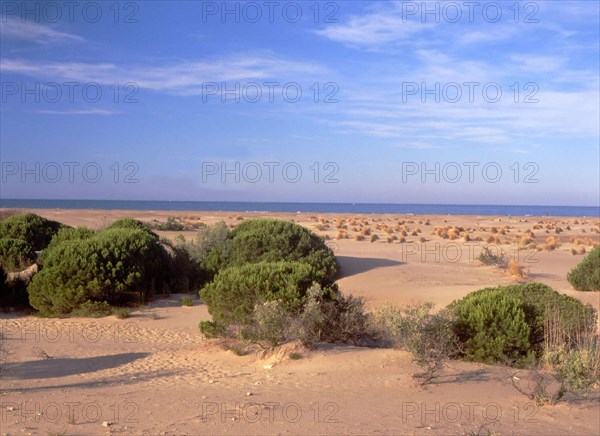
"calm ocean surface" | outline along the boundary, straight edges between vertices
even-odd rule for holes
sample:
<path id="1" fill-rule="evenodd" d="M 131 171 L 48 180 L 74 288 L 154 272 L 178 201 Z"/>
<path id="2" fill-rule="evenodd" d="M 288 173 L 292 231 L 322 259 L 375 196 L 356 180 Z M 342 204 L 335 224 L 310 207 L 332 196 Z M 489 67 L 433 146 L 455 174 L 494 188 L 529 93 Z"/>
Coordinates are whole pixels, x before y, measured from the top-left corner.
<path id="1" fill-rule="evenodd" d="M 173 201 L 141 201 L 119 200 L 36 200 L 0 199 L 0 208 L 36 208 L 59 209 L 93 209 L 116 210 L 151 210 L 174 211 L 218 211 L 247 212 L 251 211 L 270 212 L 294 212 L 333 213 L 355 213 L 424 214 L 526 216 L 557 216 L 600 217 L 600 207 L 576 206 L 527 206 L 505 205 L 442 205 L 404 204 L 316 203 L 233 202 Z"/>

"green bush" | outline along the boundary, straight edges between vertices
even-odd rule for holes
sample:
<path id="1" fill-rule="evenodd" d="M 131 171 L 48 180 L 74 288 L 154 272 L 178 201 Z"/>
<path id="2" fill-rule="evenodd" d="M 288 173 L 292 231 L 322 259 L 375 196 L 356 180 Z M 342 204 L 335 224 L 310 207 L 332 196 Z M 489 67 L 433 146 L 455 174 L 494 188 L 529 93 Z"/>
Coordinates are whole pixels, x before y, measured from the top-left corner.
<path id="1" fill-rule="evenodd" d="M 193 299 L 190 297 L 182 297 L 181 296 L 180 301 L 181 306 L 193 306 Z"/>
<path id="2" fill-rule="evenodd" d="M 249 324 L 252 320 L 252 316 L 255 305 L 266 301 L 281 300 L 286 311 L 298 311 L 304 302 L 304 298 L 306 291 L 316 279 L 313 269 L 309 265 L 299 262 L 269 262 L 251 263 L 240 266 L 230 267 L 220 271 L 213 281 L 203 289 L 200 294 L 214 320 L 218 324 L 225 326 L 232 324 Z"/>
<path id="3" fill-rule="evenodd" d="M 158 239 L 158 236 L 150 229 L 149 225 L 141 221 L 135 219 L 129 218 L 122 218 L 114 222 L 109 226 L 108 226 L 106 230 L 115 229 L 121 229 L 140 230 L 146 232 L 151 235 Z"/>
<path id="4" fill-rule="evenodd" d="M 451 304 L 449 308 L 455 311 L 457 318 L 455 328 L 457 335 L 464 345 L 469 341 L 472 346 L 465 346 L 465 352 L 474 360 L 499 362 L 504 358 L 499 354 L 505 351 L 509 353 L 508 359 L 518 364 L 525 363 L 523 359 L 532 352 L 539 358 L 543 350 L 544 338 L 544 320 L 548 311 L 556 312 L 560 315 L 563 332 L 567 338 L 575 338 L 580 331 L 586 331 L 595 326 L 596 313 L 592 306 L 560 293 L 541 283 L 528 283 L 524 284 L 481 289 L 468 295 L 464 298 Z M 496 313 L 512 314 L 512 319 L 494 319 Z M 485 333 L 477 335 L 478 329 L 486 327 L 480 323 L 487 323 L 495 328 L 485 328 Z M 506 337 L 509 333 L 523 335 L 526 330 L 528 334 L 526 342 L 522 336 Z M 486 342 L 486 337 L 490 342 L 489 346 L 481 343 L 482 352 L 476 350 L 480 342 Z M 521 319 L 525 325 L 521 325 Z"/>
<path id="5" fill-rule="evenodd" d="M 227 266 L 238 266 L 249 263 L 287 261 L 292 262 L 303 262 L 313 267 L 317 281 L 325 286 L 332 283 L 335 279 L 338 272 L 338 265 L 332 250 L 315 234 L 301 226 L 287 221 L 266 219 L 247 220 L 236 227 L 231 233 L 232 242 L 228 252 L 224 252 L 218 260 L 223 262 Z"/>
<path id="6" fill-rule="evenodd" d="M 111 228 L 84 239 L 65 240 L 52 246 L 45 254 L 43 268 L 33 279 L 28 288 L 30 304 L 42 314 L 48 316 L 69 314 L 78 308 L 87 301 L 100 303 L 105 302 L 111 305 L 124 305 L 143 302 L 158 291 L 162 291 L 168 282 L 168 277 L 164 270 L 164 265 L 168 263 L 166 252 L 150 231 L 127 228 Z"/>
<path id="7" fill-rule="evenodd" d="M 455 326 L 457 335 L 463 346 L 464 357 L 468 360 L 490 363 L 511 363 L 519 366 L 531 359 L 532 345 L 530 341 L 531 330 L 528 324 L 520 301 L 516 297 L 491 292 L 469 296 L 460 304 L 456 308 L 455 314 L 457 318 Z"/>
<path id="8" fill-rule="evenodd" d="M 8 238 L 0 238 L 0 266 L 2 266 L 4 270 L 10 272 L 21 271 L 31 265 L 35 262 L 35 254 L 31 246 L 26 242 L 20 239 Z"/>
<path id="9" fill-rule="evenodd" d="M 600 246 L 595 248 L 573 269 L 568 273 L 567 278 L 571 285 L 578 291 L 600 291 Z"/>
<path id="10" fill-rule="evenodd" d="M 39 251 L 45 248 L 50 242 L 52 238 L 64 225 L 54 221 L 46 219 L 31 213 L 14 215 L 0 221 L 0 238 L 6 238 L 19 239 L 24 241 L 31 246 L 33 251 Z"/>
<path id="11" fill-rule="evenodd" d="M 205 321 L 207 320 L 199 322 L 199 328 L 204 335 L 208 338 L 215 338 L 222 337 L 225 333 L 223 326 L 219 325 L 212 321 Z"/>

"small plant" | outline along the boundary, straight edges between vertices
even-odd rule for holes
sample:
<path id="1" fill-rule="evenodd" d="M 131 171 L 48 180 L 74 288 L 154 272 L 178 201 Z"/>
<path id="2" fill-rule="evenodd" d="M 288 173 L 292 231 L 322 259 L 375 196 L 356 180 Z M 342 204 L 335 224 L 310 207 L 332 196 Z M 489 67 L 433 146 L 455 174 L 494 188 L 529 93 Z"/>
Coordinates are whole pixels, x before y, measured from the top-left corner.
<path id="1" fill-rule="evenodd" d="M 574 288 L 579 291 L 600 291 L 600 246 L 592 250 L 579 264 L 568 273 L 567 279 Z"/>
<path id="2" fill-rule="evenodd" d="M 212 321 L 201 321 L 199 324 L 199 328 L 202 333 L 208 338 L 216 338 L 224 336 L 226 330 L 221 326 Z"/>
<path id="3" fill-rule="evenodd" d="M 482 251 L 478 257 L 478 260 L 482 262 L 485 265 L 491 265 L 503 267 L 506 265 L 506 262 L 503 255 L 502 250 L 500 250 L 500 253 L 496 254 L 491 251 L 489 247 L 484 247 Z"/>
<path id="4" fill-rule="evenodd" d="M 130 311 L 126 308 L 115 308 L 113 312 L 115 316 L 119 319 L 126 319 L 130 317 Z"/>
<path id="5" fill-rule="evenodd" d="M 181 297 L 179 301 L 180 301 L 181 306 L 193 306 L 193 300 L 191 297 L 183 296 L 185 297 Z"/>
<path id="6" fill-rule="evenodd" d="M 421 373 L 414 374 L 413 377 L 421 380 L 422 386 L 430 383 L 440 375 L 448 359 L 459 351 L 458 342 L 452 328 L 452 313 L 448 311 L 443 311 L 438 314 L 432 314 L 434 303 L 425 303 L 419 305 L 400 307 L 388 304 L 376 309 L 372 315 L 372 322 L 379 331 L 380 337 L 386 342 L 410 352 L 415 363 L 422 369 Z"/>
<path id="7" fill-rule="evenodd" d="M 526 275 L 525 269 L 516 261 L 513 259 L 509 259 L 508 263 L 506 268 L 508 273 L 512 276 L 518 279 L 523 279 Z"/>
<path id="8" fill-rule="evenodd" d="M 289 357 L 291 360 L 299 360 L 303 358 L 303 356 L 302 354 L 297 352 L 294 352 L 290 354 Z"/>
<path id="9" fill-rule="evenodd" d="M 370 240 L 371 244 L 372 243 L 378 240 L 379 238 L 377 234 L 372 234 Z"/>

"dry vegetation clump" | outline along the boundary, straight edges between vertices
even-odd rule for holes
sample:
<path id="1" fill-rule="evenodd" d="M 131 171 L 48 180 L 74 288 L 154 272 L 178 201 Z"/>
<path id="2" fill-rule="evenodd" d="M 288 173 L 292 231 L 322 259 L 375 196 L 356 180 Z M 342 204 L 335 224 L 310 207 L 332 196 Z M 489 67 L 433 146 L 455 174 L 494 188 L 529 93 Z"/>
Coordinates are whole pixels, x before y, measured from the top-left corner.
<path id="1" fill-rule="evenodd" d="M 360 234 L 356 234 L 354 237 L 354 240 L 359 241 L 361 241 L 365 239 L 364 235 Z"/>
<path id="2" fill-rule="evenodd" d="M 479 235 L 474 235 L 472 239 L 474 241 L 483 241 L 483 238 Z"/>
<path id="3" fill-rule="evenodd" d="M 348 237 L 347 231 L 345 230 L 338 230 L 337 234 L 336 235 L 336 239 L 338 240 L 343 239 L 347 239 Z"/>
<path id="4" fill-rule="evenodd" d="M 557 239 L 552 236 L 548 236 L 550 237 L 547 237 L 546 242 L 544 246 L 544 249 L 548 251 L 552 251 L 559 247 L 560 245 Z"/>
<path id="5" fill-rule="evenodd" d="M 424 243 L 428 240 L 423 236 L 421 236 L 420 238 L 419 236 L 419 241 L 422 243 Z"/>
<path id="6" fill-rule="evenodd" d="M 401 238 L 398 238 L 399 243 L 405 243 L 406 241 L 407 240 L 403 237 L 399 237 Z"/>
<path id="7" fill-rule="evenodd" d="M 380 237 L 376 234 L 372 234 L 374 235 L 371 235 L 370 242 L 372 243 L 378 240 L 379 238 Z"/>
<path id="8" fill-rule="evenodd" d="M 522 236 L 519 242 L 519 248 L 525 248 L 529 247 L 536 248 L 537 245 L 535 243 L 531 237 L 527 236 Z"/>
<path id="9" fill-rule="evenodd" d="M 315 225 L 315 228 L 320 231 L 323 231 L 329 228 L 330 227 L 326 224 L 321 224 L 323 223 Z"/>
<path id="10" fill-rule="evenodd" d="M 506 269 L 509 275 L 510 275 L 515 278 L 520 279 L 526 278 L 528 274 L 528 268 L 525 268 L 519 264 L 520 263 L 514 260 L 515 259 L 510 259 L 508 262 Z"/>

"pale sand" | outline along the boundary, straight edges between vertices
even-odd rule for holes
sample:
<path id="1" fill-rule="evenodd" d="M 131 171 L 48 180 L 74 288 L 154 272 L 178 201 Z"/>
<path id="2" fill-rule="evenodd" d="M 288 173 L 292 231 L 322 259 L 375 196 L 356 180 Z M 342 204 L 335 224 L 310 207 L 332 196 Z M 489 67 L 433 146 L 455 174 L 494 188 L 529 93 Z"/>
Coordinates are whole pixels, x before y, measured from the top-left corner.
<path id="1" fill-rule="evenodd" d="M 304 356 L 299 361 L 286 358 L 290 351 L 268 356 L 253 354 L 241 357 L 203 340 L 197 326 L 200 320 L 210 318 L 205 306 L 197 302 L 192 308 L 180 307 L 176 295 L 134 311 L 132 318 L 74 319 L 54 320 L 2 315 L 1 325 L 11 354 L 1 389 L 2 434 L 101 434 L 111 432 L 126 434 L 312 434 L 316 433 L 455 434 L 487 434 L 485 428 L 496 434 L 600 434 L 600 393 L 596 389 L 588 401 L 570 399 L 557 405 L 539 408 L 511 386 L 511 369 L 453 361 L 438 382 L 423 390 L 410 375 L 418 371 L 407 353 L 395 350 L 323 345 L 314 350 L 297 350 Z M 559 234 L 533 230 L 536 242 L 542 246 L 547 236 L 555 236 L 561 244 L 555 251 L 521 251 L 521 264 L 530 265 L 529 280 L 539 281 L 600 308 L 600 294 L 575 292 L 566 280 L 566 273 L 584 257 L 570 254 L 572 236 L 599 242 L 598 220 L 567 218 L 309 214 L 290 214 L 136 211 L 33 210 L 40 215 L 69 224 L 100 228 L 120 217 L 166 220 L 167 216 L 199 217 L 208 224 L 222 220 L 235 224 L 239 215 L 246 219 L 262 216 L 292 219 L 320 234 L 336 235 L 335 217 L 365 219 L 381 239 L 373 243 L 352 239 L 356 233 L 349 228 L 350 239 L 328 241 L 341 262 L 343 278 L 339 280 L 342 292 L 365 296 L 370 309 L 389 301 L 397 305 L 430 300 L 440 307 L 479 288 L 517 282 L 505 272 L 470 259 L 478 255 L 484 242 L 474 243 L 470 250 L 461 240 L 450 241 L 430 234 L 435 226 L 487 227 L 487 232 L 476 230 L 469 235 L 490 236 L 489 227 L 511 225 L 510 233 L 501 237 L 506 250 L 514 250 L 517 229 L 522 233 L 539 221 L 572 228 Z M 384 223 L 392 226 L 399 220 L 430 220 L 431 225 L 409 223 L 410 230 L 419 226 L 431 252 L 423 260 L 418 253 L 408 255 L 408 250 L 424 248 L 410 232 L 406 239 L 417 244 L 386 243 L 383 230 L 375 231 L 375 225 Z M 317 230 L 313 216 L 330 220 L 329 229 Z M 172 238 L 180 232 L 158 232 Z M 40 349 L 53 358 L 44 360 Z M 189 239 L 195 232 L 182 232 Z M 112 424 L 103 428 L 103 420 Z"/>

